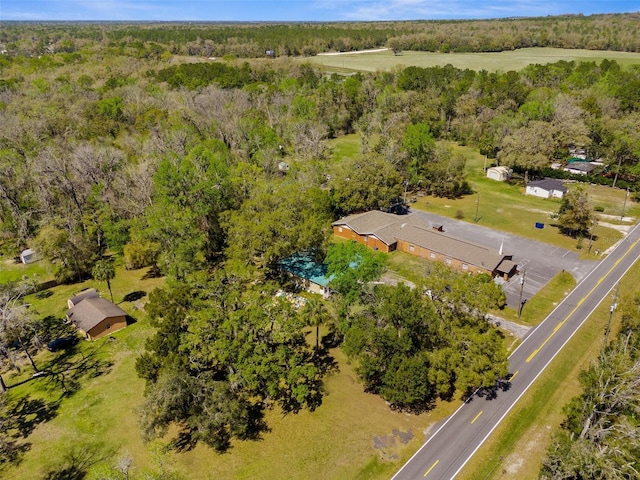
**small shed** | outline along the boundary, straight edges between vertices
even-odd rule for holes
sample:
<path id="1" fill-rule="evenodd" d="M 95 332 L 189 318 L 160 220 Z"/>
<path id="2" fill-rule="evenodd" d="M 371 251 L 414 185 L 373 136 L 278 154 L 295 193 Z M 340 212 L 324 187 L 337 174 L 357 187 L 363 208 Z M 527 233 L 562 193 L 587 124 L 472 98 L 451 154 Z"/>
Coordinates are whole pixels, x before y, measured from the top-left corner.
<path id="1" fill-rule="evenodd" d="M 21 252 L 20 257 L 21 263 L 26 264 L 31 263 L 37 260 L 37 255 L 35 251 L 31 249 L 26 249 Z"/>
<path id="2" fill-rule="evenodd" d="M 119 307 L 108 300 L 100 297 L 91 297 L 82 300 L 67 312 L 67 319 L 75 325 L 77 329 L 84 333 L 85 337 L 90 340 L 94 340 L 127 327 L 126 312 Z"/>
<path id="3" fill-rule="evenodd" d="M 509 180 L 513 172 L 513 170 L 505 166 L 495 166 L 487 169 L 486 174 L 487 178 L 498 181 L 505 181 Z"/>

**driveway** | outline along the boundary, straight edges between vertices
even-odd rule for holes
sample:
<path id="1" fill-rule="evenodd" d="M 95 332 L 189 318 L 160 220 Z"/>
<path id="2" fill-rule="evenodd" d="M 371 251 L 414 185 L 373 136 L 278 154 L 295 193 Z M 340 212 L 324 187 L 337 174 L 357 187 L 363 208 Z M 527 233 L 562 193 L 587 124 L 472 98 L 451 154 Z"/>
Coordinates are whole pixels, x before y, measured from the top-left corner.
<path id="1" fill-rule="evenodd" d="M 491 248 L 498 252 L 502 244 L 504 254 L 513 254 L 513 261 L 517 263 L 520 274 L 513 277 L 502 285 L 506 294 L 508 306 L 517 309 L 519 305 L 521 286 L 523 300 L 528 300 L 553 278 L 558 273 L 564 270 L 572 274 L 578 283 L 599 263 L 592 260 L 580 260 L 579 255 L 575 252 L 512 234 L 491 229 L 483 226 L 417 210 L 410 210 L 414 215 L 430 224 L 436 224 L 443 225 L 444 233 Z"/>

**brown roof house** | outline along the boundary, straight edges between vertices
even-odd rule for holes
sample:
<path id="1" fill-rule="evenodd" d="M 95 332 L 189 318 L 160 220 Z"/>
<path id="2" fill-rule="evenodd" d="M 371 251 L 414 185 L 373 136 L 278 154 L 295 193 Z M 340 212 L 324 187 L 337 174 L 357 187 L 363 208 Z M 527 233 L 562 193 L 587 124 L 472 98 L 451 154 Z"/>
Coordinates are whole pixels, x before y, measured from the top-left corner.
<path id="1" fill-rule="evenodd" d="M 68 299 L 68 308 L 70 309 L 81 302 L 81 301 L 90 298 L 100 297 L 97 291 L 95 288 L 89 288 Z"/>
<path id="2" fill-rule="evenodd" d="M 493 277 L 500 276 L 506 280 L 517 272 L 517 264 L 512 261 L 512 255 L 504 254 L 501 246 L 499 251 L 446 234 L 439 229 L 428 225 L 413 215 L 398 215 L 376 211 L 364 213 L 348 216 L 333 223 L 334 234 L 339 237 L 354 240 L 376 250 L 387 252 L 397 250 L 430 260 L 440 262 L 459 271 L 470 273 L 486 273 Z"/>
<path id="3" fill-rule="evenodd" d="M 82 299 L 72 307 L 67 313 L 67 318 L 75 325 L 78 330 L 82 331 L 87 339 L 94 340 L 127 327 L 126 312 L 116 305 L 96 294 L 95 296 L 89 296 Z"/>

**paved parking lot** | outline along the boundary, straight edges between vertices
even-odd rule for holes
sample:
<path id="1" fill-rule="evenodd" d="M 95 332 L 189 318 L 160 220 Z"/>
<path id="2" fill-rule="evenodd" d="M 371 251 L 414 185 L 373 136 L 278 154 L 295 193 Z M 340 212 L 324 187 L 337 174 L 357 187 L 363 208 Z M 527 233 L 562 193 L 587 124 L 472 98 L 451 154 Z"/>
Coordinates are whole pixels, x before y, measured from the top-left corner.
<path id="1" fill-rule="evenodd" d="M 512 234 L 494 230 L 475 224 L 449 218 L 413 209 L 411 213 L 431 224 L 438 224 L 443 225 L 445 233 L 494 249 L 498 251 L 502 244 L 504 253 L 513 254 L 513 261 L 518 264 L 518 269 L 521 273 L 503 284 L 508 306 L 518 309 L 521 285 L 523 287 L 522 298 L 528 300 L 553 278 L 557 273 L 563 270 L 570 272 L 579 283 L 596 265 L 597 261 L 580 260 L 577 253 L 565 249 Z M 525 280 L 522 285 L 523 276 Z"/>

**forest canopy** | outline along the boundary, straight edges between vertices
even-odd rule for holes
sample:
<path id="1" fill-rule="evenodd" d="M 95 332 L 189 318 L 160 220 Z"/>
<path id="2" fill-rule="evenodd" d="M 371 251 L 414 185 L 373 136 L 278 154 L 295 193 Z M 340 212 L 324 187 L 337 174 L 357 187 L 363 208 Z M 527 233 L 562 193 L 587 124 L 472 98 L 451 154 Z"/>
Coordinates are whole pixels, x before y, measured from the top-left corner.
<path id="1" fill-rule="evenodd" d="M 146 414 L 142 415 L 143 432 L 150 440 L 178 425 L 176 445 L 188 448 L 200 442 L 224 452 L 234 439 L 257 439 L 266 430 L 265 411 L 271 408 L 293 413 L 321 405 L 325 378 L 334 366 L 328 348 L 341 345 L 354 362 L 366 389 L 382 396 L 395 407 L 423 411 L 439 400 L 493 385 L 506 375 L 506 352 L 500 332 L 484 320 L 485 313 L 504 304 L 504 295 L 489 277 L 460 275 L 436 266 L 417 287 L 372 285 L 385 268 L 380 256 L 351 244 L 331 245 L 331 222 L 341 216 L 373 209 L 388 210 L 403 205 L 408 188 L 451 199 L 469 194 L 464 158 L 453 151 L 451 142 L 473 146 L 493 161 L 527 173 L 531 178 L 547 176 L 550 162 L 567 160 L 576 147 L 603 166 L 589 181 L 614 183 L 635 193 L 640 166 L 640 65 L 624 68 L 611 60 L 530 65 L 522 71 L 494 72 L 447 67 L 411 67 L 342 76 L 290 57 L 374 47 L 446 51 L 489 51 L 534 45 L 639 50 L 633 15 L 480 22 L 402 22 L 349 25 L 168 25 L 10 23 L 0 31 L 0 216 L 3 253 L 12 256 L 31 246 L 53 265 L 57 282 L 72 283 L 90 278 L 108 283 L 113 276 L 110 260 L 115 255 L 126 268 L 144 268 L 166 277 L 165 287 L 152 293 L 145 309 L 155 330 L 135 366 L 146 383 Z M 279 266 L 297 252 L 328 262 L 335 294 L 331 302 L 315 301 L 296 309 L 278 291 L 293 286 Z M 360 140 L 359 151 L 341 155 L 330 148 L 329 140 L 353 134 Z M 320 340 L 320 325 L 327 328 L 331 342 Z M 315 327 L 315 349 L 305 336 Z M 266 49 L 278 52 L 266 59 Z M 600 174 L 615 172 L 615 180 Z"/>

